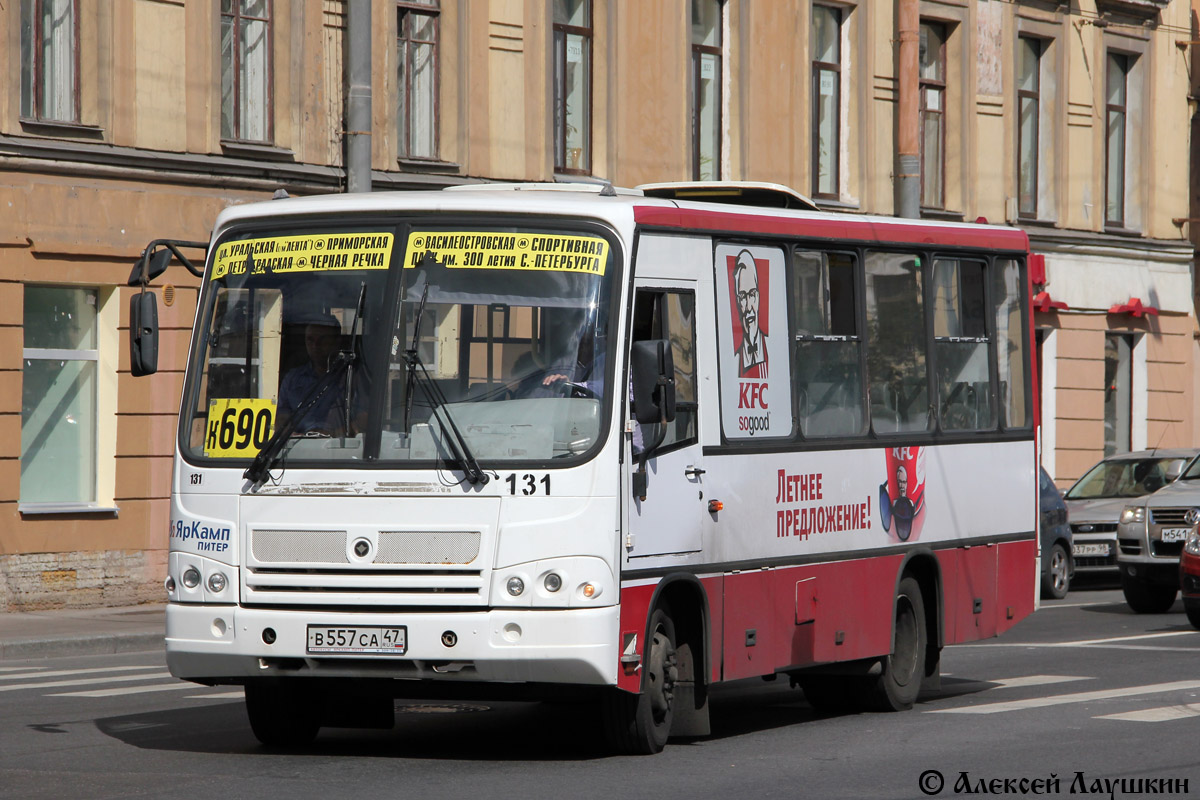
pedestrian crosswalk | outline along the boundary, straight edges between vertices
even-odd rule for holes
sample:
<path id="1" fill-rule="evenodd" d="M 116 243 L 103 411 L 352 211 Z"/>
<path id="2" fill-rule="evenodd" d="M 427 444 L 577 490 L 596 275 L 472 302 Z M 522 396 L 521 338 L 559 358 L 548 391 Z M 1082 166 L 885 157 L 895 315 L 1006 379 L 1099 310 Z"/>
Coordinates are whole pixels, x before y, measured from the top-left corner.
<path id="1" fill-rule="evenodd" d="M 186 699 L 242 699 L 243 693 L 239 687 L 234 692 L 228 687 L 208 688 L 172 677 L 160 664 L 119 665 L 70 669 L 46 669 L 26 667 L 0 667 L 0 693 L 25 691 L 42 692 L 43 696 L 61 698 L 102 698 L 166 692 L 193 692 Z"/>
<path id="2" fill-rule="evenodd" d="M 1113 713 L 1095 714 L 1092 710 L 1094 705 L 1136 698 L 1136 702 L 1161 700 L 1164 696 L 1196 700 L 1200 695 L 1200 681 L 1192 680 L 1167 682 L 1056 694 L 1051 693 L 1011 700 L 1000 699 L 1003 693 L 991 694 L 996 690 L 1010 688 L 1047 685 L 1091 679 L 1077 676 L 1029 676 L 1021 678 L 962 683 L 958 687 L 970 689 L 975 683 L 981 689 L 972 695 L 972 699 L 979 698 L 983 701 L 947 707 L 929 704 L 923 709 L 926 713 L 958 715 L 987 715 L 1073 705 L 1084 706 L 1086 714 L 1094 719 L 1147 723 L 1170 722 L 1200 716 L 1200 702 L 1184 702 L 1171 705 L 1147 707 Z"/>
<path id="3" fill-rule="evenodd" d="M 1101 688 L 1083 688 L 1098 679 L 1092 676 L 1032 674 L 1000 678 L 948 677 L 948 691 L 942 696 L 926 696 L 918 706 L 922 713 L 958 716 L 1009 714 L 1058 706 L 1079 709 L 1094 719 L 1144 724 L 1173 722 L 1200 717 L 1200 680 L 1186 680 Z M 0 666 L 0 693 L 24 691 L 39 693 L 48 698 L 98 699 L 157 694 L 180 697 L 184 701 L 241 701 L 244 692 L 238 687 L 205 687 L 171 677 L 159 663 L 59 669 Z M 1162 706 L 1163 700 L 1176 701 Z"/>

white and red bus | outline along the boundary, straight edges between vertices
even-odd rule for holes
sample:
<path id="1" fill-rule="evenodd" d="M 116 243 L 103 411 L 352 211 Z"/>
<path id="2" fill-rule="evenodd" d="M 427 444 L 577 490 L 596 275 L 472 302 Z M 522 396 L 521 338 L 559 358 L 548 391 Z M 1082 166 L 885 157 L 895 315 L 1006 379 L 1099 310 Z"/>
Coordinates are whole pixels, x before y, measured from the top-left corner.
<path id="1" fill-rule="evenodd" d="M 170 672 L 197 683 L 244 685 L 251 726 L 263 743 L 304 743 L 325 726 L 391 726 L 395 698 L 578 698 L 597 702 L 613 745 L 626 752 L 657 752 L 671 735 L 707 734 L 709 687 L 720 682 L 784 673 L 820 708 L 906 709 L 937 678 L 943 646 L 996 636 L 1034 610 L 1038 570 L 1036 440 L 1026 235 L 1008 227 L 821 213 L 784 192 L 749 186 L 613 188 L 581 185 L 515 185 L 427 192 L 358 194 L 283 200 L 232 207 L 221 214 L 210 242 L 183 393 L 171 503 L 166 643 Z M 135 373 L 154 370 L 154 311 L 138 296 L 133 331 Z"/>

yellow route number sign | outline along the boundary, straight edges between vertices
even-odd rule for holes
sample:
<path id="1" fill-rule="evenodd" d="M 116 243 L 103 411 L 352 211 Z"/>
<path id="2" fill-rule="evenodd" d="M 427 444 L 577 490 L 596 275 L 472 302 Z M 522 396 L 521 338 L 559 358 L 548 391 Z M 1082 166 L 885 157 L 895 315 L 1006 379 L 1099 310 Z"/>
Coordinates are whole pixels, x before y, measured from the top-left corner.
<path id="1" fill-rule="evenodd" d="M 216 458 L 251 457 L 257 454 L 273 433 L 276 408 L 275 402 L 269 399 L 222 398 L 210 400 L 206 425 L 204 451 L 206 456 Z"/>

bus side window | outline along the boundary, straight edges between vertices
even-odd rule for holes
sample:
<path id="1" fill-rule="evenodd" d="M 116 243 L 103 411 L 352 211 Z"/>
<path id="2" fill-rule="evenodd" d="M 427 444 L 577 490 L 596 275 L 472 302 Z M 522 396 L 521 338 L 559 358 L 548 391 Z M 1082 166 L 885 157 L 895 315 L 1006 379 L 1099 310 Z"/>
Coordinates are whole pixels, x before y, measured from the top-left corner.
<path id="1" fill-rule="evenodd" d="M 696 390 L 695 325 L 695 297 L 692 291 L 658 290 L 640 289 L 635 301 L 632 336 L 634 342 L 652 339 L 666 339 L 671 345 L 675 371 L 676 416 L 670 424 L 658 452 L 693 443 L 697 440 L 696 424 L 698 409 Z M 635 436 L 635 448 L 652 437 L 646 426 L 642 426 L 641 436 Z"/>
<path id="2" fill-rule="evenodd" d="M 931 422 L 926 361 L 926 321 L 923 296 L 925 275 L 921 258 L 910 253 L 867 251 L 865 265 L 865 291 L 867 330 L 867 367 L 872 429 L 878 433 L 918 432 L 928 430 Z"/>
<path id="3" fill-rule="evenodd" d="M 855 435 L 861 432 L 864 418 L 860 352 L 861 344 L 856 315 L 857 282 L 856 258 L 853 254 L 795 250 L 793 254 L 793 282 L 790 306 L 794 311 L 793 329 L 795 344 L 794 369 L 799 423 L 804 437 Z"/>
<path id="4" fill-rule="evenodd" d="M 984 262 L 947 258 L 935 258 L 933 263 L 932 304 L 938 419 L 942 430 L 988 430 L 995 426 L 990 378 L 990 346 L 987 331 L 984 270 Z"/>

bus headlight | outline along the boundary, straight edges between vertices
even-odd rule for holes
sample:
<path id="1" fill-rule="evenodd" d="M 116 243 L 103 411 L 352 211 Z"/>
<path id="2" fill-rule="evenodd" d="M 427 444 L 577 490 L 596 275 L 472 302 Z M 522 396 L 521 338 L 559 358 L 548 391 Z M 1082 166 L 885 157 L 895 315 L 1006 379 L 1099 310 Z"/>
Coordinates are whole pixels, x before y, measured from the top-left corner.
<path id="1" fill-rule="evenodd" d="M 617 600 L 616 584 L 611 567 L 603 559 L 592 556 L 571 556 L 513 565 L 494 570 L 490 595 L 497 606 L 512 608 L 577 608 L 610 605 Z"/>
<path id="2" fill-rule="evenodd" d="M 1189 534 L 1185 544 L 1184 549 L 1190 555 L 1200 556 L 1200 531 L 1192 530 Z"/>
<path id="3" fill-rule="evenodd" d="M 220 593 L 226 588 L 228 581 L 224 573 L 218 572 L 214 572 L 209 577 L 207 583 L 208 589 L 214 593 Z"/>
<path id="4" fill-rule="evenodd" d="M 1122 511 L 1119 520 L 1119 524 L 1137 524 L 1144 523 L 1145 519 L 1145 508 L 1141 506 L 1127 506 Z"/>
<path id="5" fill-rule="evenodd" d="M 186 588 L 193 589 L 197 587 L 201 580 L 201 576 L 199 570 L 194 567 L 189 567 L 182 573 L 182 583 Z"/>

